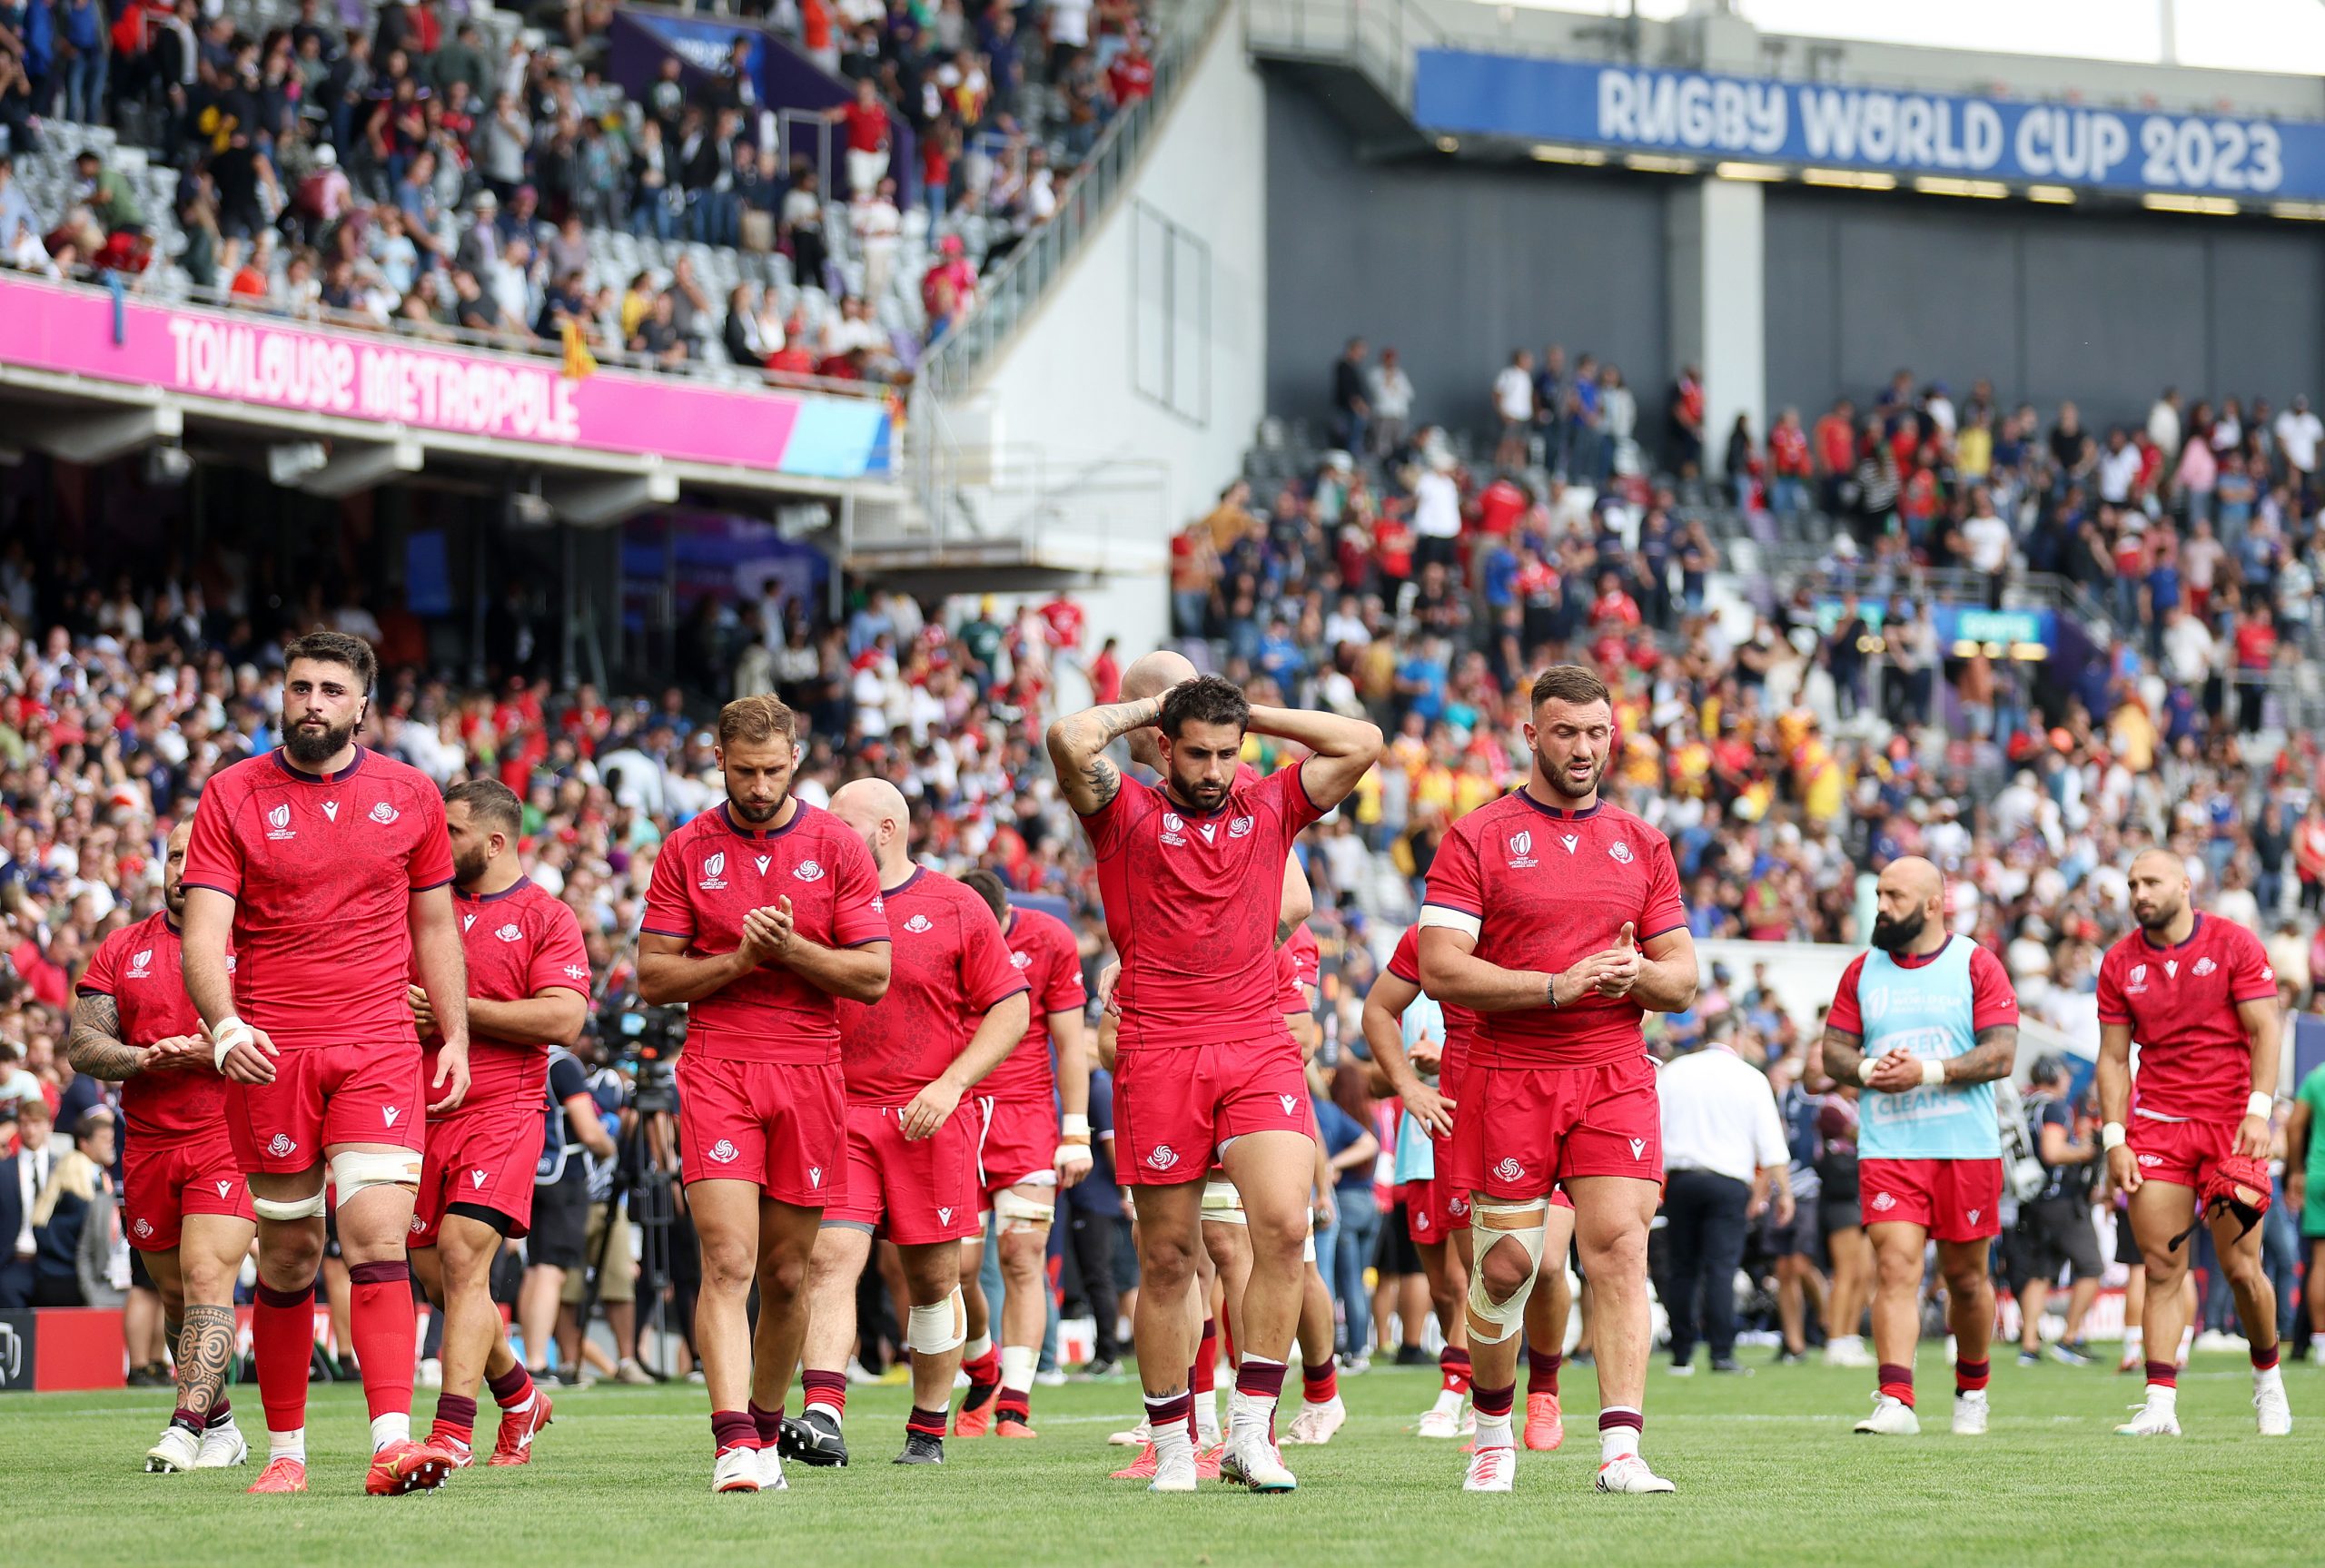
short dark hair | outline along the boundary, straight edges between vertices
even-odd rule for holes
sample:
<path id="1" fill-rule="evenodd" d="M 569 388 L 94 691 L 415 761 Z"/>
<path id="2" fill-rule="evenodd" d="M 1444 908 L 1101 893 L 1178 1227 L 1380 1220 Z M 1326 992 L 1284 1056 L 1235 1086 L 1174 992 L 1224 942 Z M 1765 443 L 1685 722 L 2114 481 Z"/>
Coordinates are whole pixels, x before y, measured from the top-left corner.
<path id="1" fill-rule="evenodd" d="M 980 867 L 965 873 L 960 880 L 984 901 L 992 910 L 996 919 L 1005 922 L 1009 908 L 1005 886 L 999 875 L 989 868 Z"/>
<path id="2" fill-rule="evenodd" d="M 1530 705 L 1538 707 L 1547 701 L 1557 700 L 1580 706 L 1611 701 L 1609 688 L 1599 676 L 1586 667 L 1575 665 L 1556 665 L 1548 667 L 1534 680 L 1530 695 Z"/>
<path id="3" fill-rule="evenodd" d="M 503 832 L 513 843 L 521 832 L 522 818 L 521 804 L 513 790 L 497 779 L 479 778 L 462 782 L 447 790 L 445 799 L 447 806 L 456 803 L 466 804 L 472 816 L 490 827 Z"/>
<path id="4" fill-rule="evenodd" d="M 375 688 L 378 672 L 378 658 L 371 645 L 361 637 L 319 626 L 289 643 L 283 649 L 283 663 L 286 675 L 291 666 L 301 659 L 339 664 L 352 671 L 363 695 L 368 698 Z"/>
<path id="5" fill-rule="evenodd" d="M 1232 725 L 1240 731 L 1249 728 L 1250 703 L 1237 685 L 1217 675 L 1207 675 L 1174 686 L 1165 696 L 1159 719 L 1160 729 L 1174 740 L 1188 722 Z"/>
<path id="6" fill-rule="evenodd" d="M 723 750 L 739 742 L 757 745 L 780 738 L 796 745 L 796 723 L 793 709 L 773 695 L 760 695 L 734 699 L 721 709 L 717 728 L 717 744 Z"/>

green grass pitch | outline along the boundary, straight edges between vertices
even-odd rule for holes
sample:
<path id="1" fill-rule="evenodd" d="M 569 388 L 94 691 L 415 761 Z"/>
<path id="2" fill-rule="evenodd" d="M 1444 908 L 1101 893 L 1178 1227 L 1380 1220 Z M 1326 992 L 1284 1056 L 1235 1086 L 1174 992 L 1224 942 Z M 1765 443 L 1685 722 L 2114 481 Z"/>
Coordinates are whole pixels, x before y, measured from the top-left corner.
<path id="1" fill-rule="evenodd" d="M 2182 1385 L 2182 1440 L 2132 1441 L 2110 1435 L 2139 1386 L 2102 1368 L 1997 1366 L 1991 1435 L 1957 1440 L 1945 1430 L 1950 1382 L 1928 1346 L 1920 1360 L 1927 1431 L 1918 1441 L 1855 1437 L 1849 1425 L 1868 1407 L 1870 1373 L 1756 1365 L 1752 1378 L 1650 1376 L 1646 1452 L 1679 1487 L 1676 1497 L 1604 1497 L 1594 1494 L 1596 1383 L 1588 1367 L 1568 1371 L 1569 1442 L 1555 1455 L 1523 1455 L 1513 1496 L 1464 1497 L 1458 1445 L 1414 1439 L 1408 1427 L 1434 1395 L 1434 1372 L 1380 1370 L 1341 1381 L 1351 1420 L 1328 1448 L 1286 1450 L 1301 1486 L 1292 1496 L 1255 1496 L 1212 1482 L 1198 1496 L 1159 1497 L 1105 1475 L 1130 1456 L 1103 1439 L 1134 1417 L 1137 1386 L 1127 1379 L 1035 1391 L 1039 1442 L 950 1441 L 943 1470 L 894 1468 L 906 1400 L 895 1386 L 853 1391 L 847 1425 L 856 1460 L 846 1471 L 792 1469 L 788 1494 L 714 1497 L 705 1398 L 699 1387 L 567 1389 L 529 1468 L 468 1471 L 437 1494 L 374 1501 L 360 1494 L 366 1430 L 356 1389 L 317 1389 L 310 1417 L 312 1493 L 290 1499 L 243 1496 L 256 1468 L 167 1477 L 142 1474 L 142 1454 L 166 1417 L 167 1395 L 132 1393 L 0 1395 L 0 1480 L 13 1502 L 5 1561 L 33 1563 L 200 1565 L 677 1564 L 1124 1565 L 1528 1563 L 2034 1565 L 2319 1563 L 2325 1553 L 2325 1370 L 2287 1367 L 2297 1426 L 2290 1441 L 2256 1437 L 2241 1357 L 2201 1356 Z M 262 1425 L 254 1389 L 235 1389 L 246 1432 Z"/>

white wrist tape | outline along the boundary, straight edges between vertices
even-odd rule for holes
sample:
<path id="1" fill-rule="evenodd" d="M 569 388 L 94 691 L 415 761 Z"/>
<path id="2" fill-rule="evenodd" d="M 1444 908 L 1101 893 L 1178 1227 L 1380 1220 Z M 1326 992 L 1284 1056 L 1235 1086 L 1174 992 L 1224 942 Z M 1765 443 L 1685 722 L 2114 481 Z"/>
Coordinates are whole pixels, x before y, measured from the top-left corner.
<path id="1" fill-rule="evenodd" d="M 1053 1163 L 1060 1169 L 1089 1169 L 1094 1165 L 1094 1157 L 1088 1144 L 1075 1143 L 1062 1143 L 1055 1151 Z"/>
<path id="2" fill-rule="evenodd" d="M 1861 1084 L 1870 1086 L 1874 1071 L 1877 1064 L 1877 1060 L 1869 1056 L 1861 1060 L 1857 1072 Z"/>
<path id="3" fill-rule="evenodd" d="M 1924 1060 L 1921 1065 L 1921 1081 L 1924 1087 L 1936 1087 L 1944 1083 L 1946 1076 L 1944 1062 L 1941 1060 L 1932 1059 Z"/>
<path id="4" fill-rule="evenodd" d="M 2122 1123 L 2111 1121 L 2102 1125 L 2100 1137 L 2102 1150 L 2111 1150 L 2124 1144 L 2126 1140 L 2126 1131 Z"/>
<path id="5" fill-rule="evenodd" d="M 1069 1138 L 1080 1137 L 1086 1139 L 1091 1135 L 1092 1128 L 1086 1114 L 1073 1113 L 1064 1113 L 1062 1118 L 1061 1129 L 1063 1136 Z"/>
<path id="6" fill-rule="evenodd" d="M 2274 1096 L 2263 1091 L 2255 1091 L 2249 1096 L 2246 1115 L 2269 1120 L 2273 1114 Z"/>
<path id="7" fill-rule="evenodd" d="M 237 1016 L 230 1014 L 213 1027 L 213 1068 L 222 1071 L 223 1061 L 235 1045 L 253 1040 L 255 1037 L 254 1031 Z"/>

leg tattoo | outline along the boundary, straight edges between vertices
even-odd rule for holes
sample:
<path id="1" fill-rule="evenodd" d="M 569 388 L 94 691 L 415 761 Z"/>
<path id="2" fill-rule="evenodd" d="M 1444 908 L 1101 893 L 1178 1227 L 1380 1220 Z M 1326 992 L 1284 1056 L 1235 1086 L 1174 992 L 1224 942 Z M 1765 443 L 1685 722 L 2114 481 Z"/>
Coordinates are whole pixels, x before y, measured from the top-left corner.
<path id="1" fill-rule="evenodd" d="M 190 1304 L 184 1308 L 183 1328 L 178 1342 L 178 1405 L 191 1414 L 206 1415 L 220 1395 L 232 1365 L 235 1337 L 236 1318 L 233 1309 L 229 1306 Z"/>

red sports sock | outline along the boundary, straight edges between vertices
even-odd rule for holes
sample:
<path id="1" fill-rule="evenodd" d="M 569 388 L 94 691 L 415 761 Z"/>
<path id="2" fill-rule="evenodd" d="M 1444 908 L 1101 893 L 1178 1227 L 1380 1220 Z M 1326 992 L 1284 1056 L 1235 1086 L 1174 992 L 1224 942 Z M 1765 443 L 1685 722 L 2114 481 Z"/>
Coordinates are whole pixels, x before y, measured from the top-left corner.
<path id="1" fill-rule="evenodd" d="M 1329 1360 L 1318 1366 L 1303 1366 L 1303 1401 L 1311 1405 L 1324 1405 L 1338 1397 L 1337 1372 L 1336 1364 Z"/>
<path id="2" fill-rule="evenodd" d="M 1021 1422 L 1030 1422 L 1030 1390 L 1012 1389 L 1004 1386 L 998 1396 L 995 1408 L 995 1419 L 1012 1418 Z"/>
<path id="3" fill-rule="evenodd" d="M 716 1448 L 719 1454 L 734 1448 L 757 1450 L 760 1446 L 757 1425 L 750 1415 L 746 1411 L 715 1410 L 711 1415 Z"/>
<path id="4" fill-rule="evenodd" d="M 1529 1371 L 1528 1390 L 1529 1397 L 1539 1395 L 1558 1395 L 1559 1392 L 1559 1376 L 1563 1358 L 1561 1354 L 1538 1352 L 1529 1346 L 1527 1352 Z"/>
<path id="5" fill-rule="evenodd" d="M 971 1397 L 968 1403 L 982 1403 L 982 1395 L 999 1386 L 1001 1376 L 998 1349 L 988 1349 L 982 1357 L 963 1360 L 962 1370 L 971 1382 Z"/>
<path id="6" fill-rule="evenodd" d="M 2152 1385 L 2176 1388 L 2177 1366 L 2173 1360 L 2149 1360 L 2145 1362 L 2145 1382 Z"/>
<path id="7" fill-rule="evenodd" d="M 806 1370 L 801 1374 L 806 1405 L 825 1406 L 844 1417 L 846 1405 L 847 1385 L 844 1374 L 831 1371 Z"/>
<path id="8" fill-rule="evenodd" d="M 929 1436 L 940 1439 L 944 1436 L 948 1411 L 945 1407 L 931 1410 L 915 1405 L 912 1407 L 908 1415 L 906 1428 L 908 1434 Z"/>
<path id="9" fill-rule="evenodd" d="M 1466 1348 L 1449 1346 L 1440 1352 L 1441 1391 L 1460 1394 L 1469 1392 L 1471 1382 L 1472 1365 L 1469 1353 Z"/>
<path id="10" fill-rule="evenodd" d="M 1877 1374 L 1879 1394 L 1895 1398 L 1909 1407 L 1914 1405 L 1912 1367 L 1908 1365 L 1880 1364 Z"/>
<path id="11" fill-rule="evenodd" d="M 410 1413 L 415 1372 L 417 1318 L 408 1262 L 401 1260 L 354 1265 L 350 1267 L 351 1338 L 363 1381 L 370 1415 Z"/>
<path id="12" fill-rule="evenodd" d="M 775 1447 L 779 1441 L 784 1413 L 781 1405 L 770 1410 L 753 1400 L 747 1404 L 747 1414 L 754 1422 L 762 1449 Z"/>
<path id="13" fill-rule="evenodd" d="M 1956 1393 L 1984 1390 L 1988 1386 L 1991 1366 L 1990 1360 L 1983 1359 L 1975 1361 L 1958 1358 L 1955 1365 Z"/>
<path id="14" fill-rule="evenodd" d="M 2268 1370 L 2280 1365 L 2280 1348 L 2278 1344 L 2273 1343 L 2264 1348 L 2255 1346 L 2250 1350 L 2251 1364 L 2255 1370 Z"/>
<path id="15" fill-rule="evenodd" d="M 1219 1327 L 1217 1320 L 1207 1318 L 1203 1325 L 1191 1376 L 1190 1391 L 1199 1395 L 1214 1389 L 1218 1358 Z"/>
<path id="16" fill-rule="evenodd" d="M 433 1428 L 457 1438 L 464 1447 L 473 1445 L 473 1430 L 477 1415 L 477 1402 L 474 1398 L 447 1393 L 439 1395 Z"/>
<path id="17" fill-rule="evenodd" d="M 1479 1417 L 1487 1419 L 1509 1417 L 1514 1408 L 1515 1385 L 1496 1389 L 1475 1385 L 1469 1391 L 1473 1407 Z"/>
<path id="18" fill-rule="evenodd" d="M 257 1289 L 252 1321 L 253 1346 L 262 1400 L 269 1431 L 289 1433 L 304 1427 L 310 1364 L 314 1346 L 312 1286 L 298 1291 L 279 1291 L 261 1282 Z"/>
<path id="19" fill-rule="evenodd" d="M 521 1363 L 515 1366 L 506 1374 L 488 1380 L 488 1386 L 500 1407 L 505 1410 L 517 1408 L 527 1405 L 536 1392 L 530 1376 Z"/>

